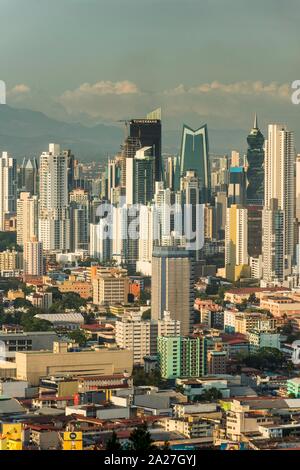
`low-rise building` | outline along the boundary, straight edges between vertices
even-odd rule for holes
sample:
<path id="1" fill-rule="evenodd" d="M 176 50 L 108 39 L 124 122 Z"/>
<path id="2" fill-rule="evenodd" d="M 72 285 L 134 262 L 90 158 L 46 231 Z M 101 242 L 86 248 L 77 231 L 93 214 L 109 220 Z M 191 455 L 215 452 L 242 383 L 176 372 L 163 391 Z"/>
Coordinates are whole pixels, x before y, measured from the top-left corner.
<path id="1" fill-rule="evenodd" d="M 287 393 L 289 396 L 293 396 L 295 398 L 300 398 L 300 378 L 298 377 L 294 377 L 296 378 L 288 379 L 287 382 Z"/>
<path id="2" fill-rule="evenodd" d="M 281 335 L 275 331 L 266 331 L 252 330 L 248 332 L 248 335 L 250 352 L 255 352 L 262 348 L 272 348 L 280 350 L 281 348 L 281 343 L 280 341 Z"/>
<path id="3" fill-rule="evenodd" d="M 44 332 L 24 332 L 21 330 L 17 331 L 13 328 L 9 330 L 6 325 L 2 331 L 0 329 L 0 341 L 4 347 L 4 351 L 2 353 L 7 361 L 11 361 L 15 359 L 16 352 L 25 351 L 31 351 L 48 350 L 53 348 L 53 343 L 58 340 L 58 336 L 56 332 L 52 331 Z"/>
<path id="4" fill-rule="evenodd" d="M 23 256 L 22 252 L 18 252 L 14 250 L 8 250 L 7 248 L 7 250 L 0 252 L 0 272 L 5 271 L 14 271 L 19 270 L 23 268 Z"/>
<path id="5" fill-rule="evenodd" d="M 64 342 L 54 342 L 52 351 L 48 350 L 44 351 L 29 351 L 16 353 L 16 375 L 18 379 L 24 380 L 28 381 L 31 385 L 38 385 L 41 378 L 51 375 L 72 376 L 93 375 L 108 375 L 129 373 L 127 374 L 132 375 L 133 359 L 132 352 L 128 350 L 117 348 L 108 348 L 100 347 L 94 350 L 89 349 L 85 350 L 71 351 L 68 348 L 68 343 Z"/>
<path id="6" fill-rule="evenodd" d="M 207 352 L 207 372 L 211 375 L 226 374 L 227 355 L 227 351 L 218 351 L 212 350 Z"/>
<path id="7" fill-rule="evenodd" d="M 45 320 L 51 323 L 56 330 L 62 330 L 62 331 L 79 329 L 80 325 L 84 323 L 84 316 L 80 313 L 56 313 L 50 314 L 52 313 L 42 314 L 44 313 L 35 315 L 35 318 L 39 318 L 41 320 Z"/>

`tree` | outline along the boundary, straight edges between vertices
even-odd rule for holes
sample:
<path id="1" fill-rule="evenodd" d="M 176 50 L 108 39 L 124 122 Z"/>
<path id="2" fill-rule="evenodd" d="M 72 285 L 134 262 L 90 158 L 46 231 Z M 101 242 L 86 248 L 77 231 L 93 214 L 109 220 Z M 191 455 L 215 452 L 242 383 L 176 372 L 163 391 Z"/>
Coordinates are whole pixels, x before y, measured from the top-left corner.
<path id="1" fill-rule="evenodd" d="M 62 297 L 60 300 L 58 299 L 52 304 L 49 310 L 50 313 L 55 313 L 64 311 L 67 309 L 74 310 L 78 310 L 81 308 L 80 307 L 84 306 L 88 303 L 85 299 L 81 298 L 79 294 L 72 292 L 62 293 Z"/>
<path id="2" fill-rule="evenodd" d="M 264 369 L 275 370 L 283 366 L 286 362 L 285 356 L 282 352 L 275 348 L 264 347 L 264 348 L 259 349 L 259 351 L 246 357 L 244 357 L 243 362 L 246 366 L 251 367 L 258 369 Z"/>
<path id="3" fill-rule="evenodd" d="M 46 290 L 46 292 L 51 292 L 52 294 L 52 301 L 55 302 L 62 300 L 62 295 L 58 288 L 56 287 L 48 287 Z"/>
<path id="4" fill-rule="evenodd" d="M 222 393 L 217 388 L 213 387 L 209 389 L 204 391 L 205 392 L 200 395 L 198 395 L 194 397 L 194 401 L 206 401 L 213 402 L 217 400 L 222 398 Z"/>
<path id="5" fill-rule="evenodd" d="M 87 342 L 86 336 L 85 336 L 84 332 L 79 330 L 76 330 L 68 333 L 68 337 L 73 340 L 81 346 L 85 346 Z"/>
<path id="6" fill-rule="evenodd" d="M 142 317 L 143 320 L 147 320 L 151 319 L 151 309 L 147 309 L 147 310 L 143 312 Z"/>
<path id="7" fill-rule="evenodd" d="M 146 373 L 144 369 L 141 367 L 135 367 L 133 370 L 133 382 L 135 386 L 148 385 L 158 386 L 158 387 L 162 385 L 162 380 L 161 375 L 159 369 L 156 369 L 149 373 Z"/>
<path id="8" fill-rule="evenodd" d="M 122 446 L 119 440 L 115 431 L 114 430 L 111 436 L 108 440 L 106 444 L 106 450 L 111 451 L 117 451 L 122 450 Z"/>
<path id="9" fill-rule="evenodd" d="M 143 424 L 134 429 L 131 433 L 129 439 L 129 449 L 135 451 L 149 451 L 155 448 L 153 444 L 153 440 L 151 439 L 151 435 L 148 429 L 147 423 L 143 423 Z"/>

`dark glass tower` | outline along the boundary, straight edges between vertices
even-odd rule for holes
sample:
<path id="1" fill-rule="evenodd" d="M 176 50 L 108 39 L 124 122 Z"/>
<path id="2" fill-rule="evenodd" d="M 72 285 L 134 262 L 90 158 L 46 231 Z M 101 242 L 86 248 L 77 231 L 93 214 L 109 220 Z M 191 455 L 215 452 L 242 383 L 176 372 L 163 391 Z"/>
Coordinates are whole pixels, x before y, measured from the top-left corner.
<path id="1" fill-rule="evenodd" d="M 134 119 L 130 121 L 130 137 L 138 139 L 140 141 L 141 147 L 146 147 L 151 146 L 153 150 L 153 155 L 155 158 L 155 181 L 161 181 L 162 175 L 162 171 L 161 140 L 162 142 L 161 133 L 161 119 Z"/>
<path id="2" fill-rule="evenodd" d="M 247 198 L 248 204 L 256 204 L 263 205 L 264 197 L 264 170 L 263 166 L 264 162 L 264 137 L 259 128 L 257 122 L 257 117 L 255 114 L 254 125 L 249 134 L 247 138 L 248 145 L 247 158 L 248 163 L 247 176 L 248 183 L 247 190 Z"/>
<path id="3" fill-rule="evenodd" d="M 26 156 L 23 160 L 22 165 L 20 166 L 18 187 L 19 191 L 24 191 L 29 192 L 33 195 L 36 195 L 38 191 L 38 166 L 36 158 L 26 158 Z"/>

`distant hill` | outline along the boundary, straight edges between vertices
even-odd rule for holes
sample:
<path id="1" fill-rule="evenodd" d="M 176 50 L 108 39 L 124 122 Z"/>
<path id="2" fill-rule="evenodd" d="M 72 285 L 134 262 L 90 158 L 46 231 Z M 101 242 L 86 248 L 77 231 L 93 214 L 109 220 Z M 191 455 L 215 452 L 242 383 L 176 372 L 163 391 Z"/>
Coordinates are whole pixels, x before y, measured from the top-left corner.
<path id="1" fill-rule="evenodd" d="M 58 143 L 65 149 L 70 148 L 81 161 L 105 160 L 108 155 L 112 155 L 119 151 L 124 135 L 123 129 L 117 126 L 100 124 L 89 127 L 79 123 L 67 123 L 50 118 L 41 112 L 14 108 L 7 105 L 0 105 L 0 152 L 7 151 L 20 160 L 25 156 L 38 156 L 47 149 L 50 142 Z M 245 136 L 248 134 L 243 130 L 217 130 L 209 128 L 210 152 L 215 153 L 228 153 L 232 148 L 242 152 L 246 150 Z M 177 153 L 180 146 L 181 128 L 177 131 L 167 130 L 163 133 L 163 151 L 167 153 Z"/>
<path id="2" fill-rule="evenodd" d="M 69 123 L 58 121 L 47 116 L 43 113 L 24 109 L 18 109 L 10 107 L 6 105 L 0 105 L 0 150 L 10 151 L 16 158 L 20 159 L 24 156 L 28 156 L 39 155 L 48 148 L 48 144 L 52 142 L 59 143 L 64 148 L 69 148 L 82 160 L 91 160 L 105 158 L 105 155 L 117 152 L 125 134 L 121 128 L 114 126 L 108 126 L 101 124 L 92 127 L 88 127 L 78 123 Z"/>

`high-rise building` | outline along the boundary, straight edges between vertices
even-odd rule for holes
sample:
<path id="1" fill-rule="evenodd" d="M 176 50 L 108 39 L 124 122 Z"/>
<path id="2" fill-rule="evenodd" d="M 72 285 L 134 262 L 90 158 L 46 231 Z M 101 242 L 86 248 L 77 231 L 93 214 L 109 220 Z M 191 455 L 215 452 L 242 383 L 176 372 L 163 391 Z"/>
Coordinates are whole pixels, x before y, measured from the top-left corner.
<path id="1" fill-rule="evenodd" d="M 248 265 L 248 255 L 247 250 L 248 244 L 247 221 L 247 209 L 237 205 L 233 205 L 229 208 L 227 208 L 227 214 L 225 234 L 225 260 L 226 278 L 232 281 L 236 281 L 242 277 L 250 277 L 250 271 Z"/>
<path id="2" fill-rule="evenodd" d="M 215 199 L 216 221 L 216 227 L 218 238 L 219 239 L 224 239 L 225 237 L 226 216 L 227 206 L 227 193 L 225 192 L 218 192 L 216 195 Z"/>
<path id="3" fill-rule="evenodd" d="M 119 182 L 121 187 L 126 187 L 126 159 L 129 158 L 133 158 L 136 154 L 136 152 L 142 148 L 141 142 L 139 138 L 135 137 L 127 136 L 122 146 L 121 147 L 121 152 L 119 156 L 118 154 L 118 163 L 120 170 L 120 178 Z M 126 124 L 126 129 L 127 127 L 127 122 Z"/>
<path id="4" fill-rule="evenodd" d="M 158 336 L 158 353 L 161 376 L 166 379 L 182 378 L 187 377 L 200 377 L 206 375 L 207 371 L 207 340 L 203 337 L 189 337 L 177 336 L 165 337 Z"/>
<path id="5" fill-rule="evenodd" d="M 24 275 L 35 276 L 42 276 L 44 272 L 43 255 L 43 248 L 42 243 L 37 240 L 34 236 L 31 240 L 26 242 L 24 246 Z"/>
<path id="6" fill-rule="evenodd" d="M 126 158 L 126 204 L 146 204 L 152 201 L 154 194 L 155 161 L 155 159 L 152 155 L 153 150 L 152 147 L 143 147 L 142 149 L 138 150 L 134 158 Z"/>
<path id="7" fill-rule="evenodd" d="M 300 224 L 300 154 L 298 154 L 296 160 L 296 174 L 295 193 L 296 206 L 295 209 L 295 214 L 298 224 Z"/>
<path id="8" fill-rule="evenodd" d="M 112 256 L 112 241 L 110 235 L 110 227 L 105 219 L 101 219 L 97 224 L 89 224 L 90 232 L 90 236 L 89 253 L 92 258 L 99 259 L 100 262 L 105 262 L 110 260 Z"/>
<path id="9" fill-rule="evenodd" d="M 181 334 L 185 335 L 189 334 L 191 326 L 191 319 L 193 310 L 194 292 L 194 263 L 190 252 L 182 248 L 167 246 L 162 247 L 154 247 L 152 258 L 152 289 L 151 287 L 152 297 L 151 303 L 152 311 L 151 318 L 154 320 L 162 319 L 164 311 L 169 311 L 172 319 L 180 321 L 181 327 Z"/>
<path id="10" fill-rule="evenodd" d="M 0 158 L 0 231 L 4 231 L 5 227 L 5 217 L 7 214 L 16 213 L 17 186 L 16 160 L 12 157 L 6 152 L 3 152 Z"/>
<path id="11" fill-rule="evenodd" d="M 247 191 L 247 199 L 249 204 L 255 204 L 262 205 L 264 198 L 264 148 L 263 150 L 264 142 L 264 137 L 259 128 L 258 129 L 257 117 L 255 114 L 254 124 L 247 138 L 248 145 L 247 156 L 248 167 L 247 170 L 247 178 L 248 182 Z"/>
<path id="12" fill-rule="evenodd" d="M 38 196 L 34 195 L 33 196 L 28 192 L 21 192 L 18 200 L 17 201 L 17 242 L 19 246 L 24 246 L 26 242 L 31 240 L 32 237 L 38 237 Z"/>
<path id="13" fill-rule="evenodd" d="M 71 251 L 75 252 L 81 250 L 88 251 L 89 229 L 89 196 L 88 192 L 82 189 L 74 189 L 70 194 L 70 247 Z"/>
<path id="14" fill-rule="evenodd" d="M 184 125 L 183 129 L 179 162 L 176 168 L 176 187 L 179 188 L 180 178 L 189 170 L 194 170 L 197 174 L 200 184 L 200 202 L 202 203 L 209 202 L 211 186 L 210 179 L 209 156 L 209 149 L 207 128 L 206 124 L 196 130 Z"/>
<path id="15" fill-rule="evenodd" d="M 75 186 L 76 172 L 76 165 L 77 167 L 79 161 L 75 160 L 74 156 L 71 151 L 72 150 L 66 150 L 62 152 L 64 156 L 65 155 L 67 159 L 67 180 L 68 190 L 69 192 L 73 190 Z"/>
<path id="16" fill-rule="evenodd" d="M 40 158 L 40 203 L 39 226 L 39 238 L 43 243 L 43 250 L 70 250 L 70 222 L 67 173 L 68 163 L 68 155 L 60 152 L 60 146 L 57 144 L 49 144 L 49 152 L 43 152 Z"/>
<path id="17" fill-rule="evenodd" d="M 266 283 L 277 282 L 282 282 L 285 277 L 285 272 L 289 271 L 288 266 L 288 261 L 285 256 L 285 220 L 284 211 L 279 208 L 278 201 L 277 199 L 271 199 L 269 202 L 269 206 L 264 208 L 262 212 L 262 261 L 263 279 Z"/>
<path id="18" fill-rule="evenodd" d="M 38 192 L 38 166 L 36 158 L 27 158 L 25 157 L 21 165 L 19 172 L 19 181 L 18 186 L 20 191 L 24 192 L 28 192 L 35 196 Z"/>
<path id="19" fill-rule="evenodd" d="M 139 217 L 139 230 L 138 251 L 138 255 L 139 255 L 137 264 L 136 271 L 140 272 L 146 275 L 151 275 L 151 264 L 153 247 L 155 242 L 155 208 L 151 205 L 146 206 L 142 206 L 140 210 Z"/>
<path id="20" fill-rule="evenodd" d="M 271 199 L 277 199 L 279 209 L 284 211 L 284 225 L 285 247 L 285 255 L 293 257 L 294 251 L 294 233 L 295 201 L 295 183 L 294 185 L 295 157 L 294 138 L 293 133 L 288 130 L 286 125 L 278 124 L 270 124 L 268 127 L 268 138 L 265 143 L 265 195 L 264 206 L 269 209 Z"/>
<path id="21" fill-rule="evenodd" d="M 229 175 L 228 198 L 228 205 L 231 206 L 232 204 L 245 205 L 246 203 L 246 176 L 244 168 L 236 166 L 229 169 Z"/>
<path id="22" fill-rule="evenodd" d="M 211 241 L 216 238 L 216 209 L 215 207 L 208 204 L 206 204 L 204 208 L 204 236 L 205 240 L 207 240 Z"/>
<path id="23" fill-rule="evenodd" d="M 161 181 L 162 175 L 162 158 L 161 154 L 162 150 L 161 123 L 161 117 L 158 109 L 155 115 L 160 118 L 152 118 L 150 113 L 150 118 L 142 119 L 132 119 L 130 122 L 130 137 L 140 140 L 141 147 L 145 147 L 152 146 L 152 154 L 155 158 L 155 181 Z"/>
<path id="24" fill-rule="evenodd" d="M 175 157 L 170 156 L 170 157 L 167 158 L 166 163 L 165 173 L 166 175 L 165 181 L 166 183 L 166 187 L 172 190 L 176 189 L 175 188 L 175 180 L 174 182 L 175 174 L 175 161 L 176 161 Z"/>
<path id="25" fill-rule="evenodd" d="M 182 217 L 182 199 L 180 191 L 175 192 L 168 188 L 164 189 L 164 184 L 161 182 L 156 184 L 154 199 L 155 207 L 155 222 L 154 229 L 158 228 L 158 235 L 156 232 L 156 240 L 157 244 L 160 244 L 163 237 L 169 237 L 171 232 L 175 232 L 176 236 L 182 236 L 182 226 L 183 222 Z"/>
<path id="26" fill-rule="evenodd" d="M 263 206 L 251 205 L 247 205 L 247 211 L 248 218 L 247 222 L 248 226 L 248 257 L 258 258 L 262 253 L 262 214 Z"/>
<path id="27" fill-rule="evenodd" d="M 197 172 L 193 170 L 189 170 L 181 177 L 180 184 L 180 189 L 182 193 L 183 199 L 182 197 L 183 204 L 193 206 L 194 211 L 193 212 L 194 217 L 192 223 L 192 229 L 196 231 L 196 207 L 200 202 L 200 181 L 198 177 Z"/>

